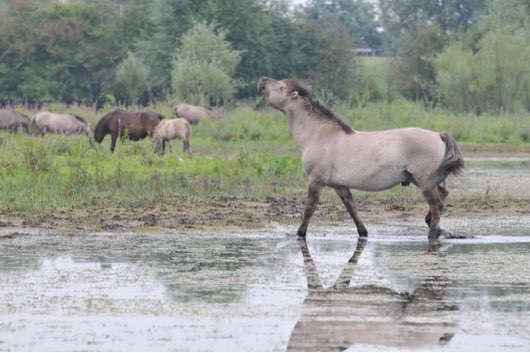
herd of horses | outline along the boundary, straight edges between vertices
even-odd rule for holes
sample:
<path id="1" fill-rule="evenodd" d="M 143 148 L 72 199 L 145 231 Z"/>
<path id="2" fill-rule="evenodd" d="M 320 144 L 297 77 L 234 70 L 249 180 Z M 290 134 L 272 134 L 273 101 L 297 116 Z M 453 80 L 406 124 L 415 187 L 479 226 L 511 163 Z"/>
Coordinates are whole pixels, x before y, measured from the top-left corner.
<path id="1" fill-rule="evenodd" d="M 37 133 L 43 135 L 47 133 L 64 134 L 85 134 L 92 142 L 92 137 L 100 145 L 108 133 L 111 137 L 110 151 L 114 152 L 118 138 L 126 138 L 136 141 L 151 137 L 154 145 L 155 153 L 164 154 L 167 146 L 172 153 L 169 141 L 175 139 L 181 140 L 183 144 L 183 151 L 191 156 L 192 154 L 190 143 L 192 128 L 190 123 L 194 124 L 205 118 L 220 119 L 220 115 L 209 107 L 186 104 L 178 104 L 172 110 L 177 117 L 176 119 L 165 119 L 163 115 L 153 111 L 128 111 L 118 108 L 113 110 L 106 114 L 100 119 L 92 133 L 90 123 L 81 117 L 76 115 L 65 113 L 61 114 L 49 112 L 40 112 L 31 118 L 12 110 L 0 110 L 0 129 L 16 132 Z"/>
<path id="2" fill-rule="evenodd" d="M 334 189 L 354 221 L 360 237 L 366 237 L 368 233 L 360 218 L 350 190 L 382 191 L 399 184 L 406 185 L 413 184 L 421 190 L 429 206 L 425 221 L 429 228 L 428 236 L 430 249 L 436 246 L 438 237 L 452 234 L 439 226 L 443 203 L 449 192 L 444 185 L 449 174 L 458 174 L 464 167 L 464 159 L 452 137 L 446 133 L 440 133 L 418 128 L 410 128 L 365 132 L 354 130 L 313 98 L 310 90 L 294 80 L 276 80 L 263 76 L 258 82 L 257 88 L 272 107 L 282 112 L 288 119 L 289 131 L 301 156 L 302 163 L 309 180 L 308 194 L 302 221 L 297 232 L 298 237 L 305 237 L 309 223 L 324 187 L 328 186 Z M 164 154 L 166 143 L 175 138 L 182 140 L 184 152 L 191 154 L 190 141 L 192 129 L 190 124 L 206 117 L 219 120 L 219 115 L 210 108 L 180 104 L 172 110 L 178 119 L 168 120 L 158 113 L 150 111 L 133 112 L 117 109 L 108 113 L 100 119 L 94 130 L 94 140 L 100 144 L 107 134 L 111 135 L 111 151 L 114 151 L 118 137 L 139 140 L 152 136 L 156 153 Z M 83 118 L 73 115 L 41 112 L 30 120 L 18 113 L 10 111 L 0 111 L 0 128 L 13 131 L 37 129 L 42 135 L 48 131 L 67 134 L 80 133 L 90 136 L 90 126 Z"/>

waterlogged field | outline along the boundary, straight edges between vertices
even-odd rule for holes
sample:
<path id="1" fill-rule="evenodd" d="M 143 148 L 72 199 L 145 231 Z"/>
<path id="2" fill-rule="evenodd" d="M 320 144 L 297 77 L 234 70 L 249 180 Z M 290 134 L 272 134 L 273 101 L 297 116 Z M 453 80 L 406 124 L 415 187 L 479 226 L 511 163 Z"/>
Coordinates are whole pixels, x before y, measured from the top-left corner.
<path id="1" fill-rule="evenodd" d="M 530 311 L 530 225 L 528 216 L 524 226 L 512 227 L 510 236 L 474 231 L 469 222 L 461 229 L 476 236 L 472 239 L 444 241 L 438 256 L 427 254 L 425 237 L 402 235 L 398 224 L 377 227 L 364 245 L 347 229 L 339 227 L 315 227 L 305 243 L 290 235 L 280 226 L 265 232 L 182 234 L 169 233 L 147 234 L 79 234 L 72 236 L 53 234 L 6 235 L 0 238 L 1 259 L 0 294 L 0 351 L 142 351 L 203 351 L 366 350 L 527 351 L 530 347 L 529 317 Z"/>
<path id="2" fill-rule="evenodd" d="M 120 351 L 125 350 L 222 351 L 347 350 L 530 351 L 530 208 L 530 151 L 524 136 L 524 124 L 506 134 L 510 146 L 481 148 L 484 142 L 494 143 L 497 132 L 483 141 L 466 129 L 447 130 L 453 134 L 469 132 L 463 139 L 467 168 L 461 176 L 448 178 L 449 195 L 441 224 L 463 238 L 442 240 L 434 255 L 427 251 L 426 203 L 415 187 L 398 187 L 382 193 L 353 192 L 369 234 L 367 242 L 359 241 L 351 220 L 333 192 L 326 190 L 308 231 L 307 242 L 294 237 L 306 193 L 306 181 L 283 117 L 271 111 L 257 112 L 243 107 L 225 116 L 221 123 L 206 122 L 195 126 L 192 141 L 193 159 L 182 154 L 180 141 L 173 142 L 173 155 L 155 156 L 150 141 L 118 143 L 115 154 L 109 154 L 109 138 L 95 148 L 83 137 L 54 136 L 34 137 L 0 132 L 0 351 Z M 345 110 L 347 119 L 355 128 L 370 129 L 370 119 L 354 117 L 356 110 Z M 431 115 L 419 125 L 445 125 L 443 116 Z M 384 113 L 375 113 L 371 116 L 380 123 Z"/>

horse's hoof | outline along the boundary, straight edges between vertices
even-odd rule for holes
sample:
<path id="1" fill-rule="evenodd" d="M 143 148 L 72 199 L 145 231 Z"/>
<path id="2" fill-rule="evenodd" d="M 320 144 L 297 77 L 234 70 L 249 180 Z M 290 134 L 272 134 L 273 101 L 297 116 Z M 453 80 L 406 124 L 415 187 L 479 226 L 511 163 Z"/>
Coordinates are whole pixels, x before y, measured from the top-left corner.
<path id="1" fill-rule="evenodd" d="M 454 237 L 454 234 L 451 232 L 447 230 L 443 229 L 439 229 L 437 234 L 437 238 L 441 237 L 443 238 L 450 239 Z"/>
<path id="2" fill-rule="evenodd" d="M 444 229 L 440 229 L 438 233 L 438 237 L 441 237 L 445 239 L 464 239 L 471 238 L 470 236 L 462 235 L 463 234 L 458 234 L 448 231 Z"/>
<path id="3" fill-rule="evenodd" d="M 436 239 L 429 238 L 428 245 L 428 252 L 429 254 L 438 255 L 441 245 L 440 241 Z"/>

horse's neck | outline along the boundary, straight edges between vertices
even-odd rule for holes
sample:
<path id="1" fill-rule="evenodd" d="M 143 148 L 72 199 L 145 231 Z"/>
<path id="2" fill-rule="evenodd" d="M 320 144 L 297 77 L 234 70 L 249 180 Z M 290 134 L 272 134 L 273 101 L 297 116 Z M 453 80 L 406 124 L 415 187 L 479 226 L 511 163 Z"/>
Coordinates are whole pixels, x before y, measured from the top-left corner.
<path id="1" fill-rule="evenodd" d="M 324 133 L 324 129 L 322 129 L 322 123 L 318 121 L 316 117 L 311 116 L 311 112 L 307 112 L 305 108 L 289 110 L 289 108 L 286 113 L 289 123 L 289 128 L 291 135 L 295 142 L 300 153 L 303 153 L 308 147 L 313 146 L 316 141 L 321 138 Z"/>

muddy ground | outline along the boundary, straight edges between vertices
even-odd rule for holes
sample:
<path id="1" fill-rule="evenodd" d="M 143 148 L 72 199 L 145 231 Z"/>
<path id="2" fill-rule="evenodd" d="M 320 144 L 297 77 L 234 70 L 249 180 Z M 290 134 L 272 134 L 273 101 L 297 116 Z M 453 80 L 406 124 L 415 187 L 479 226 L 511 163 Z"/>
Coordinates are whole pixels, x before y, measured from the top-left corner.
<path id="1" fill-rule="evenodd" d="M 123 232 L 163 229 L 174 229 L 180 231 L 202 231 L 210 229 L 221 229 L 225 230 L 250 228 L 254 229 L 265 228 L 272 223 L 287 225 L 296 225 L 300 222 L 305 200 L 281 199 L 270 197 L 263 199 L 244 199 L 232 197 L 219 197 L 207 202 L 183 198 L 168 206 L 152 208 L 100 208 L 92 207 L 80 209 L 64 209 L 49 213 L 14 212 L 0 211 L 0 228 L 21 230 L 35 228 L 61 232 L 82 231 L 102 231 Z M 479 219 L 492 216 L 517 216 L 530 214 L 526 200 L 513 200 L 509 201 L 492 199 L 456 203 L 447 202 L 442 219 L 460 217 Z M 380 201 L 363 201 L 358 203 L 361 217 L 367 226 L 371 223 L 390 221 L 416 222 L 424 217 L 427 210 L 427 203 L 400 204 Z M 332 201 L 323 200 L 319 204 L 311 223 L 323 222 L 340 225 L 354 225 L 340 200 Z"/>

